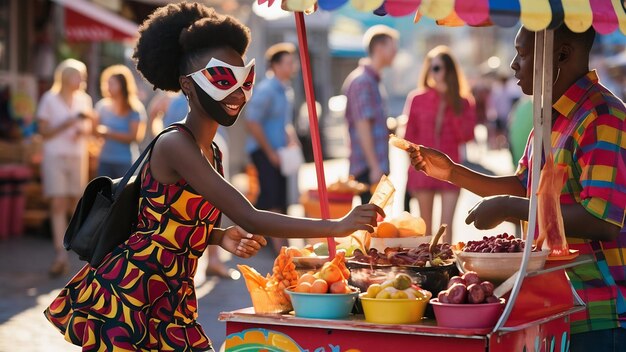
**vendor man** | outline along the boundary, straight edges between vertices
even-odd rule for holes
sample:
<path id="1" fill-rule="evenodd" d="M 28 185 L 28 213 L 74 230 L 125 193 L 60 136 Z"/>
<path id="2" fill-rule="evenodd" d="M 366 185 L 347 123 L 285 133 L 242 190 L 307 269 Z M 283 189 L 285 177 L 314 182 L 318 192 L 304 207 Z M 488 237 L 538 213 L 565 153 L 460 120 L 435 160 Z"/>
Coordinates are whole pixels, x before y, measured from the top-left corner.
<path id="1" fill-rule="evenodd" d="M 552 126 L 552 150 L 556 163 L 566 165 L 568 177 L 560 198 L 565 230 L 570 248 L 579 250 L 581 254 L 592 254 L 596 260 L 592 263 L 578 266 L 567 271 L 572 284 L 587 305 L 586 311 L 571 315 L 571 351 L 617 351 L 626 345 L 626 230 L 623 225 L 626 205 L 626 106 L 600 83 L 596 71 L 589 71 L 589 54 L 596 34 L 592 28 L 583 33 L 574 33 L 563 25 L 554 31 L 554 60 Z M 470 211 L 465 223 L 473 223 L 478 229 L 489 229 L 508 219 L 527 220 L 528 216 L 532 143 L 532 134 L 514 176 L 492 177 L 477 173 L 451 161 L 446 155 L 428 147 L 410 148 L 412 166 L 428 175 L 457 185 L 486 198 Z M 533 92 L 534 33 L 521 27 L 515 40 L 517 54 L 511 64 L 523 92 L 530 96 Z"/>

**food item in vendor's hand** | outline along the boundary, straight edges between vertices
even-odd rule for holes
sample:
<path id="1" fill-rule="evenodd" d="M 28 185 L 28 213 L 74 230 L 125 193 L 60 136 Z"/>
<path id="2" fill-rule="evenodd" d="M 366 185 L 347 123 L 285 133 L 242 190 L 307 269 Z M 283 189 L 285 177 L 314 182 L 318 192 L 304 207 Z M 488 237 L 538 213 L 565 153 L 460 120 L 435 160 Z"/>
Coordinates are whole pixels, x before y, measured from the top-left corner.
<path id="1" fill-rule="evenodd" d="M 468 241 L 467 245 L 463 249 L 464 252 L 486 253 L 510 253 L 523 252 L 525 245 L 525 241 L 521 239 L 515 238 L 515 236 L 505 233 L 495 236 L 490 237 L 484 236 L 482 240 L 476 241 Z"/>
<path id="2" fill-rule="evenodd" d="M 453 285 L 448 289 L 447 290 L 447 294 L 449 303 L 454 304 L 462 304 L 466 302 L 467 300 L 467 288 L 465 285 L 459 284 L 458 283 Z"/>
<path id="3" fill-rule="evenodd" d="M 398 234 L 398 229 L 392 223 L 388 222 L 380 222 L 377 227 L 375 232 L 373 234 L 372 232 L 372 237 L 389 238 L 391 238 L 398 237 L 399 233 Z"/>
<path id="4" fill-rule="evenodd" d="M 394 134 L 390 134 L 389 137 L 389 143 L 392 145 L 405 151 L 408 151 L 411 146 L 415 147 L 416 149 L 420 149 L 413 143 L 412 143 L 405 139 L 398 137 Z"/>
<path id="5" fill-rule="evenodd" d="M 472 284 L 468 286 L 467 287 L 467 297 L 468 303 L 473 304 L 479 304 L 484 302 L 485 298 L 485 293 L 481 285 L 479 284 Z"/>
<path id="6" fill-rule="evenodd" d="M 480 284 L 481 280 L 476 272 L 472 271 L 467 271 L 462 275 L 462 279 L 464 280 L 466 285 L 469 287 L 469 285 L 474 284 Z"/>
<path id="7" fill-rule="evenodd" d="M 569 248 L 566 239 L 562 214 L 560 204 L 560 196 L 565 180 L 564 176 L 566 171 L 564 167 L 555 165 L 553 155 L 549 154 L 541 172 L 537 195 L 537 208 L 539 231 L 539 235 L 537 239 L 537 247 L 541 248 L 544 240 L 545 239 L 550 250 L 550 255 L 556 257 L 569 255 Z"/>

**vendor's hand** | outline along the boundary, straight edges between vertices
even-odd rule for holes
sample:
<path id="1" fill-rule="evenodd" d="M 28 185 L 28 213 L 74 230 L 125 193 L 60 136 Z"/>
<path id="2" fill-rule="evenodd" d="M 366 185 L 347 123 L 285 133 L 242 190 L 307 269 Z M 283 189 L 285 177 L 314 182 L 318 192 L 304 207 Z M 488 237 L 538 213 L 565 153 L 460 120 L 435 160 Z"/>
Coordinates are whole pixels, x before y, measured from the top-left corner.
<path id="1" fill-rule="evenodd" d="M 352 211 L 337 222 L 337 226 L 332 230 L 333 236 L 346 236 L 358 230 L 364 230 L 371 233 L 377 225 L 377 219 L 378 215 L 385 217 L 384 211 L 379 207 L 373 204 L 366 204 L 355 207 Z"/>
<path id="2" fill-rule="evenodd" d="M 425 147 L 420 145 L 419 148 L 411 146 L 407 151 L 410 157 L 412 166 L 418 171 L 423 171 L 426 175 L 444 181 L 449 181 L 452 170 L 454 166 L 454 162 L 449 157 L 449 156 L 435 149 Z"/>
<path id="3" fill-rule="evenodd" d="M 473 222 L 475 227 L 482 230 L 491 229 L 495 227 L 504 221 L 507 221 L 509 218 L 507 202 L 508 196 L 494 196 L 492 197 L 485 198 L 474 206 L 468 213 L 468 215 L 465 221 L 468 225 Z"/>
<path id="4" fill-rule="evenodd" d="M 267 242 L 263 236 L 250 234 L 240 227 L 238 226 L 232 226 L 226 229 L 225 228 L 220 246 L 229 252 L 243 258 L 248 258 L 256 254 L 263 246 L 267 245 Z"/>

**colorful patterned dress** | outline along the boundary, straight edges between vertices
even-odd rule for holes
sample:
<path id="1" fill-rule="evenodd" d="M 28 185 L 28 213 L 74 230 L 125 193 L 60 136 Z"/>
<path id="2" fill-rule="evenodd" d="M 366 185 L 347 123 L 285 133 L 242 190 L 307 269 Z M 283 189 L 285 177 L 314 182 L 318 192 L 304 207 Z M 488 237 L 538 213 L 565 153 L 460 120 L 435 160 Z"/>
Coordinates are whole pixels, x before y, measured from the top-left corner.
<path id="1" fill-rule="evenodd" d="M 199 258 L 207 247 L 209 235 L 221 212 L 204 199 L 184 179 L 172 184 L 161 184 L 152 176 L 148 160 L 142 170 L 139 222 L 135 233 L 124 243 L 107 256 L 97 269 L 86 264 L 64 288 L 44 313 L 48 320 L 63 333 L 67 341 L 83 347 L 83 351 L 205 351 L 211 349 L 211 342 L 197 322 L 197 304 L 193 278 L 196 271 Z M 214 152 L 217 170 L 222 174 L 221 155 L 214 143 Z"/>

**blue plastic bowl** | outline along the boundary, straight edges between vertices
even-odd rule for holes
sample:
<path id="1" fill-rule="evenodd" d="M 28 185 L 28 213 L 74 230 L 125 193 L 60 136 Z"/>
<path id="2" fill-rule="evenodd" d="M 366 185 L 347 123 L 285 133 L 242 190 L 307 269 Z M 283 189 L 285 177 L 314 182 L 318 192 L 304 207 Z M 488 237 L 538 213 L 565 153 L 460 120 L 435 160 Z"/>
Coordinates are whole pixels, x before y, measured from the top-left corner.
<path id="1" fill-rule="evenodd" d="M 358 296 L 359 292 L 357 291 L 347 294 L 334 294 L 330 293 L 322 294 L 294 292 L 290 289 L 285 289 L 290 296 L 296 317 L 323 319 L 343 319 L 348 317 Z"/>

